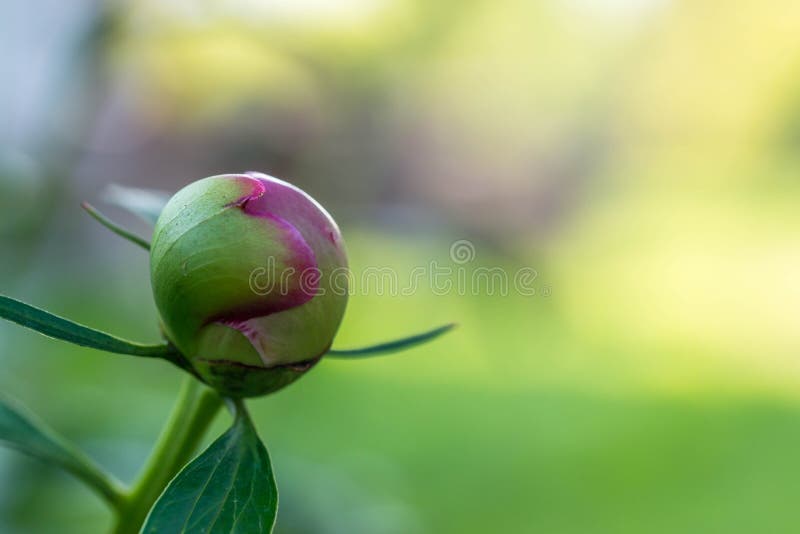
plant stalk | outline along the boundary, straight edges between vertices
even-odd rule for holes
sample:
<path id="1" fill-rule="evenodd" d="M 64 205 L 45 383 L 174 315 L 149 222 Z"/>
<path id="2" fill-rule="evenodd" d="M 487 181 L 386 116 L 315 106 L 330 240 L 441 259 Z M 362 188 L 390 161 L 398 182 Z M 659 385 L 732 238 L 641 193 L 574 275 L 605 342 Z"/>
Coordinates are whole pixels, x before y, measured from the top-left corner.
<path id="1" fill-rule="evenodd" d="M 67 443 L 62 443 L 63 446 L 71 451 L 75 465 L 73 466 L 65 466 L 71 473 L 86 483 L 93 489 L 111 506 L 113 510 L 118 511 L 124 506 L 126 498 L 123 485 L 115 478 L 97 465 L 87 456 L 83 452 Z"/>
<path id="2" fill-rule="evenodd" d="M 151 507 L 167 485 L 194 454 L 205 432 L 222 405 L 222 400 L 217 393 L 203 385 L 191 376 L 187 376 L 184 380 L 174 408 L 151 454 L 136 481 L 122 503 L 117 509 L 116 521 L 111 532 L 115 534 L 134 534 L 138 533 Z"/>

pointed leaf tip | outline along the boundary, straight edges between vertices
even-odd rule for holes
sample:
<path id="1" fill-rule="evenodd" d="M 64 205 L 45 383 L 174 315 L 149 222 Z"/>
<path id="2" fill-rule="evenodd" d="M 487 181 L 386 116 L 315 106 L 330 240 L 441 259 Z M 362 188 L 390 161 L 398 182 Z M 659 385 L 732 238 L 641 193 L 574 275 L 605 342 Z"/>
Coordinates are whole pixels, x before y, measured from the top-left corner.
<path id="1" fill-rule="evenodd" d="M 130 241 L 146 250 L 150 250 L 150 246 L 149 242 L 121 226 L 112 221 L 87 202 L 81 202 L 81 207 L 92 217 L 101 224 L 114 233 Z"/>
<path id="2" fill-rule="evenodd" d="M 449 323 L 426 332 L 403 338 L 366 347 L 354 349 L 332 349 L 326 355 L 338 358 L 355 358 L 368 357 L 388 354 L 408 349 L 418 345 L 432 341 L 450 331 L 456 327 L 457 323 Z"/>
<path id="3" fill-rule="evenodd" d="M 254 427 L 242 403 L 235 403 L 235 420 L 231 428 L 178 473 L 162 494 L 151 510 L 142 529 L 143 534 L 190 532 L 202 532 L 210 534 L 268 534 L 272 531 L 277 513 L 278 493 L 269 456 Z"/>

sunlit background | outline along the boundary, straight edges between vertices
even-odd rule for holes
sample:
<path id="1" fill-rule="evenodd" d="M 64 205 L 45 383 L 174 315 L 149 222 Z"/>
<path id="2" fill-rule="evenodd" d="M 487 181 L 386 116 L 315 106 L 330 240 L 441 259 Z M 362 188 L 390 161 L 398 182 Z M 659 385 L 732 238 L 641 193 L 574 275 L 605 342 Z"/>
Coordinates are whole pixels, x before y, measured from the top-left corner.
<path id="1" fill-rule="evenodd" d="M 794 533 L 800 524 L 800 120 L 800 4 L 794 0 L 291 0 L 9 1 L 0 9 L 0 292 L 127 338 L 153 342 L 159 337 L 145 253 L 96 225 L 78 206 L 85 199 L 146 236 L 148 225 L 103 202 L 109 184 L 174 191 L 191 181 L 214 174 L 258 169 L 298 184 L 326 206 L 343 228 L 353 269 L 393 267 L 404 281 L 416 266 L 449 262 L 452 242 L 469 239 L 476 253 L 466 268 L 536 269 L 535 294 L 439 291 L 425 284 L 406 296 L 364 291 L 353 296 L 335 347 L 369 344 L 455 321 L 460 329 L 434 344 L 392 357 L 354 362 L 326 361 L 283 392 L 250 403 L 282 489 L 278 534 L 566 533 Z M 173 402 L 181 375 L 167 364 L 78 348 L 0 323 L 0 386 L 122 478 L 129 481 L 143 462 Z M 7 533 L 103 533 L 111 520 L 100 500 L 71 477 L 5 449 L 0 452 L 0 531 Z M 220 416 L 209 439 L 225 428 L 228 416 Z"/>

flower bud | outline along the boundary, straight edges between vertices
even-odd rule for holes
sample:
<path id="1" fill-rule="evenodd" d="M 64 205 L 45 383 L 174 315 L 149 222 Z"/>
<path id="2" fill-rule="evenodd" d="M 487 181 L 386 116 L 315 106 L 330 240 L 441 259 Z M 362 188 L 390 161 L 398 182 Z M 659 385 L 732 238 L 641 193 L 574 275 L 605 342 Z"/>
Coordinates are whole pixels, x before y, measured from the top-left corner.
<path id="1" fill-rule="evenodd" d="M 186 186 L 171 198 L 157 221 L 151 246 L 151 281 L 165 336 L 182 352 L 199 377 L 223 394 L 238 397 L 262 395 L 277 390 L 298 378 L 328 351 L 344 313 L 347 297 L 347 277 L 342 275 L 347 263 L 340 231 L 330 215 L 306 193 L 288 183 L 263 174 L 250 172 L 205 178 Z"/>

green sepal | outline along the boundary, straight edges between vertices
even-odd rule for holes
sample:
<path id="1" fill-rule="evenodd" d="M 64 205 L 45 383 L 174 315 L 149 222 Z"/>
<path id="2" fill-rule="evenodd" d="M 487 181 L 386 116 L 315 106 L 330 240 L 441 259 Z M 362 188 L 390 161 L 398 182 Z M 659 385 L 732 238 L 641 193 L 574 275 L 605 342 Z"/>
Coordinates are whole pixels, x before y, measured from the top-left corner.
<path id="1" fill-rule="evenodd" d="M 4 295 L 0 295 L 0 317 L 36 331 L 49 337 L 69 342 L 78 345 L 120 354 L 125 354 L 146 357 L 164 358 L 173 362 L 176 358 L 177 349 L 168 343 L 151 345 L 140 344 L 126 340 L 74 322 L 33 306 Z"/>
<path id="2" fill-rule="evenodd" d="M 375 356 L 388 354 L 404 350 L 432 341 L 456 327 L 456 323 L 450 323 L 426 332 L 400 339 L 382 343 L 366 347 L 353 349 L 333 349 L 327 352 L 325 356 L 337 358 L 358 358 Z"/>
<path id="3" fill-rule="evenodd" d="M 150 249 L 150 243 L 146 240 L 138 236 L 121 226 L 111 220 L 87 202 L 80 204 L 84 210 L 98 222 L 114 233 L 149 251 Z"/>

